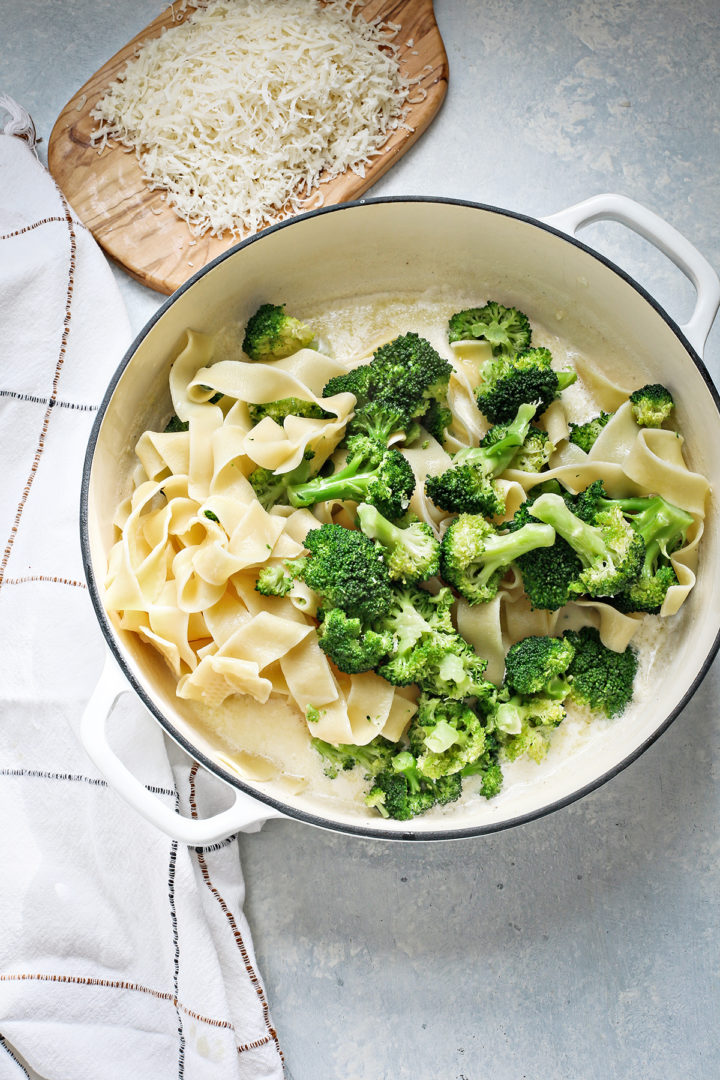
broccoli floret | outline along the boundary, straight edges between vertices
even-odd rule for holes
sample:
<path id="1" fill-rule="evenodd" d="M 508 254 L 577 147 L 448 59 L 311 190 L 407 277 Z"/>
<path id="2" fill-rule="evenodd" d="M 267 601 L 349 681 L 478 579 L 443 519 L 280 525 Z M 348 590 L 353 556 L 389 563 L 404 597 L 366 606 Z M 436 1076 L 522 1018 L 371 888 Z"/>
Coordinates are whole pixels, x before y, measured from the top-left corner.
<path id="1" fill-rule="evenodd" d="M 435 804 L 436 800 L 429 786 L 415 789 L 402 773 L 386 770 L 375 777 L 374 783 L 365 799 L 366 805 L 379 811 L 383 817 L 399 820 L 408 820 L 431 809 Z"/>
<path id="2" fill-rule="evenodd" d="M 479 793 L 489 800 L 500 792 L 503 782 L 503 775 L 499 757 L 501 750 L 501 742 L 493 720 L 493 713 L 497 705 L 497 694 L 493 701 L 484 703 L 487 715 L 484 728 L 485 748 L 482 754 L 475 760 L 463 766 L 460 775 L 463 779 L 474 776 L 481 776 L 481 782 Z"/>
<path id="3" fill-rule="evenodd" d="M 623 612 L 639 612 L 657 614 L 661 608 L 669 588 L 679 582 L 669 558 L 670 554 L 683 544 L 693 520 L 692 515 L 658 496 L 646 496 L 616 499 L 608 498 L 601 480 L 597 480 L 574 499 L 574 512 L 585 521 L 593 522 L 598 513 L 612 509 L 621 513 L 644 541 L 645 553 L 639 577 L 612 598 L 613 605 Z"/>
<path id="4" fill-rule="evenodd" d="M 164 433 L 171 433 L 187 431 L 189 430 L 189 421 L 181 421 L 177 415 L 172 415 L 164 429 Z"/>
<path id="5" fill-rule="evenodd" d="M 582 564 L 569 544 L 557 534 L 553 547 L 547 548 L 537 548 L 519 557 L 516 564 L 523 580 L 523 587 L 533 609 L 555 611 L 567 604 L 572 597 L 570 589 L 582 571 Z"/>
<path id="6" fill-rule="evenodd" d="M 589 453 L 602 430 L 607 424 L 612 417 L 613 413 L 601 412 L 600 414 L 583 424 L 576 424 L 571 422 L 569 426 L 570 430 L 569 441 L 574 444 L 587 453 Z"/>
<path id="7" fill-rule="evenodd" d="M 428 496 L 439 508 L 452 512 L 492 516 L 503 513 L 506 504 L 501 490 L 494 481 L 511 463 L 524 444 L 535 409 L 534 403 L 520 404 L 512 423 L 492 426 L 484 437 L 479 447 L 473 447 L 460 450 L 452 457 L 452 466 L 440 475 L 426 477 L 425 489 Z"/>
<path id="8" fill-rule="evenodd" d="M 653 559 L 646 559 L 640 577 L 629 589 L 612 598 L 612 604 L 624 613 L 634 613 L 659 614 L 669 589 L 678 583 L 678 576 L 670 563 L 653 567 Z"/>
<path id="9" fill-rule="evenodd" d="M 382 346 L 375 352 L 370 365 L 371 373 L 370 383 L 375 399 L 380 400 L 386 396 L 402 405 L 413 418 L 423 416 L 433 403 L 444 404 L 452 368 L 451 364 L 440 355 L 429 342 L 411 331 Z"/>
<path id="10" fill-rule="evenodd" d="M 625 519 L 620 507 L 614 506 L 598 511 L 589 523 L 573 512 L 561 496 L 546 492 L 535 500 L 529 509 L 531 515 L 551 526 L 572 547 L 584 567 L 576 580 L 568 587 L 571 594 L 587 594 L 594 597 L 609 597 L 625 590 L 639 577 L 643 563 L 645 552 L 642 538 Z"/>
<path id="11" fill-rule="evenodd" d="M 325 524 L 307 533 L 304 543 L 309 552 L 300 575 L 308 587 L 319 595 L 325 613 L 330 608 L 339 607 L 352 618 L 358 618 L 368 626 L 386 614 L 392 601 L 392 590 L 387 570 L 373 543 L 363 533 L 335 524 Z"/>
<path id="12" fill-rule="evenodd" d="M 462 793 L 462 780 L 460 774 L 451 774 L 439 777 L 434 781 L 433 790 L 437 805 L 446 805 L 459 799 Z"/>
<path id="13" fill-rule="evenodd" d="M 584 567 L 570 545 L 560 536 L 556 535 L 555 543 L 550 548 L 537 548 L 518 557 L 515 563 L 522 576 L 524 588 L 533 609 L 557 610 L 571 599 L 570 587 L 578 578 Z M 559 495 L 562 490 L 555 480 L 534 489 L 534 493 L 519 507 L 507 529 L 515 531 L 534 521 L 531 512 L 532 504 L 546 488 Z"/>
<path id="14" fill-rule="evenodd" d="M 470 464 L 458 464 L 450 467 L 442 474 L 426 477 L 425 492 L 435 505 L 448 512 L 485 515 L 490 517 L 502 514 L 505 509 L 505 500 L 502 490 L 493 478 Z"/>
<path id="15" fill-rule="evenodd" d="M 479 793 L 487 799 L 493 798 L 500 792 L 504 779 L 501 766 L 496 763 L 489 766 L 482 771 L 482 781 Z"/>
<path id="16" fill-rule="evenodd" d="M 459 772 L 482 757 L 486 751 L 486 729 L 484 723 L 473 709 L 463 701 L 442 699 L 422 693 L 418 701 L 418 708 L 408 732 L 410 747 L 416 758 L 419 770 L 424 776 L 435 779 Z"/>
<path id="17" fill-rule="evenodd" d="M 506 666 L 505 681 L 512 692 L 523 696 L 537 694 L 556 700 L 563 700 L 569 692 L 570 686 L 566 674 L 575 652 L 573 644 L 566 638 L 538 635 L 527 637 L 513 644 L 508 651 L 505 662 Z"/>
<path id="18" fill-rule="evenodd" d="M 357 514 L 362 531 L 371 539 L 380 542 L 391 579 L 407 584 L 425 580 L 437 574 L 439 567 L 439 557 L 440 545 L 429 525 L 419 521 L 411 523 L 406 528 L 400 528 L 384 518 L 374 506 L 364 503 L 358 507 Z"/>
<path id="19" fill-rule="evenodd" d="M 487 699 L 496 693 L 495 685 L 483 679 L 487 661 L 476 654 L 472 646 L 458 633 L 433 635 L 423 638 L 413 650 L 412 661 L 414 670 L 412 681 L 425 691 L 441 697 L 456 699 L 471 697 Z"/>
<path id="20" fill-rule="evenodd" d="M 297 577 L 318 595 L 322 609 L 318 616 L 325 619 L 331 609 L 339 608 L 352 619 L 357 617 L 365 627 L 385 615 L 392 601 L 392 589 L 387 569 L 375 546 L 362 532 L 334 524 L 325 524 L 309 531 L 304 542 L 310 554 L 285 561 L 280 572 L 274 567 L 261 569 L 258 581 L 265 595 L 285 595 Z"/>
<path id="21" fill-rule="evenodd" d="M 521 403 L 537 402 L 534 416 L 540 415 L 577 377 L 574 371 L 555 371 L 551 365 L 552 357 L 548 348 L 531 348 L 515 355 L 494 357 L 483 368 L 483 381 L 476 393 L 479 409 L 494 423 L 508 423 L 516 414 Z"/>
<path id="22" fill-rule="evenodd" d="M 448 406 L 436 400 L 434 400 L 428 409 L 421 418 L 421 423 L 425 430 L 437 440 L 443 446 L 447 435 L 447 428 L 451 425 L 453 418 L 452 412 Z M 406 441 L 411 441 L 407 436 Z"/>
<path id="23" fill-rule="evenodd" d="M 323 389 L 323 398 L 328 398 L 341 393 L 352 393 L 360 403 L 367 398 L 370 376 L 370 364 L 365 364 L 330 379 Z"/>
<path id="24" fill-rule="evenodd" d="M 370 363 L 331 380 L 323 389 L 323 398 L 341 392 L 352 392 L 357 399 L 355 413 L 346 430 L 348 435 L 365 434 L 386 443 L 392 434 L 412 429 L 412 435 L 417 436 L 418 428 L 414 422 L 425 415 L 434 403 L 446 408 L 446 394 L 452 367 L 433 347 L 430 343 L 415 333 L 410 332 L 397 338 L 376 350 Z"/>
<path id="25" fill-rule="evenodd" d="M 584 627 L 579 631 L 567 631 L 563 636 L 570 641 L 575 650 L 575 655 L 567 672 L 571 680 L 571 698 L 610 718 L 620 715 L 632 698 L 635 677 L 639 661 L 635 651 L 630 645 L 622 652 L 614 652 L 602 644 L 599 633 L 595 628 Z"/>
<path id="26" fill-rule="evenodd" d="M 391 759 L 390 766 L 377 774 L 371 789 L 366 797 L 366 804 L 377 809 L 383 816 L 401 820 L 407 820 L 425 812 L 435 805 L 443 805 L 456 800 L 461 795 L 461 780 L 459 776 L 446 777 L 433 781 L 421 775 L 418 769 L 416 760 L 409 751 L 401 751 Z"/>
<path id="27" fill-rule="evenodd" d="M 303 459 L 296 468 L 285 473 L 277 473 L 265 467 L 258 467 L 247 477 L 258 499 L 263 507 L 268 510 L 278 503 L 285 504 L 289 503 L 289 491 L 292 485 L 305 483 L 311 475 L 313 454 L 313 450 L 306 450 Z"/>
<path id="28" fill-rule="evenodd" d="M 295 397 L 289 397 L 261 404 L 248 403 L 248 409 L 251 420 L 255 424 L 259 423 L 264 417 L 269 417 L 281 426 L 286 416 L 293 416 L 318 419 L 326 419 L 332 416 L 315 403 Z"/>
<path id="29" fill-rule="evenodd" d="M 500 582 L 511 563 L 524 553 L 539 547 L 550 547 L 556 539 L 552 527 L 530 523 L 513 532 L 500 533 L 481 516 L 462 514 L 450 524 L 441 542 L 441 577 L 472 604 L 490 601 L 497 593 Z"/>
<path id="30" fill-rule="evenodd" d="M 359 618 L 348 617 L 341 608 L 333 608 L 325 613 L 318 630 L 318 639 L 320 646 L 341 671 L 351 674 L 363 672 L 375 669 L 383 658 L 392 649 L 392 636 L 387 632 L 379 634 L 368 628 L 364 628 Z"/>
<path id="31" fill-rule="evenodd" d="M 288 485 L 287 496 L 292 506 L 305 507 L 333 499 L 366 502 L 376 507 L 384 517 L 392 520 L 401 516 L 407 508 L 415 485 L 415 478 L 410 464 L 400 451 L 385 446 L 381 441 L 364 436 L 352 436 L 347 443 L 347 460 L 343 468 L 325 477 L 315 477 L 303 483 Z"/>
<path id="32" fill-rule="evenodd" d="M 251 360 L 265 362 L 284 358 L 311 344 L 315 335 L 311 328 L 297 319 L 286 314 L 282 305 L 263 304 L 247 322 L 242 348 Z"/>
<path id="33" fill-rule="evenodd" d="M 493 716 L 493 720 L 499 734 L 502 758 L 511 761 L 525 755 L 538 762 L 544 758 L 549 748 L 551 732 L 562 722 L 566 715 L 564 707 L 561 701 L 541 695 L 526 697 L 519 695 L 514 695 L 500 702 Z"/>
<path id="34" fill-rule="evenodd" d="M 639 577 L 630 587 L 612 598 L 614 605 L 625 612 L 659 613 L 669 588 L 679 582 L 668 556 L 684 544 L 688 531 L 693 522 L 692 515 L 658 496 L 645 499 L 629 500 L 619 500 L 619 505 L 629 511 L 631 503 L 635 508 L 628 519 L 645 543 L 645 557 Z"/>
<path id="35" fill-rule="evenodd" d="M 511 467 L 524 472 L 539 472 L 545 468 L 555 450 L 555 445 L 551 442 L 547 432 L 532 424 L 522 445 L 512 460 Z"/>
<path id="36" fill-rule="evenodd" d="M 335 779 L 340 771 L 348 771 L 356 767 L 362 768 L 366 778 L 370 778 L 386 766 L 397 751 L 397 746 L 381 736 L 378 736 L 369 743 L 363 746 L 347 744 L 332 744 L 318 738 L 311 738 L 311 746 L 323 757 L 325 775 Z"/>
<path id="37" fill-rule="evenodd" d="M 417 684 L 420 688 L 439 697 L 458 699 L 472 696 L 484 699 L 494 696 L 495 687 L 483 678 L 487 662 L 476 654 L 471 645 L 454 630 L 450 613 L 454 597 L 449 589 L 442 589 L 436 596 L 416 586 L 396 586 L 393 590 L 393 601 L 388 613 L 373 627 L 380 632 L 387 630 L 393 635 L 393 648 L 388 660 L 378 668 L 378 674 L 395 685 Z"/>
<path id="38" fill-rule="evenodd" d="M 436 634 L 451 636 L 454 632 L 450 616 L 450 608 L 452 604 L 452 594 L 446 589 L 436 596 L 414 586 L 396 587 L 392 590 L 392 603 L 382 620 L 376 627 L 380 632 L 389 631 L 393 637 L 393 649 L 389 660 L 378 669 L 378 674 L 395 685 L 409 685 L 415 682 L 418 676 L 416 657 L 418 644 Z"/>
<path id="39" fill-rule="evenodd" d="M 449 319 L 449 342 L 460 340 L 485 340 L 490 343 L 494 355 L 512 355 L 529 347 L 531 339 L 531 328 L 527 316 L 515 308 L 508 308 L 494 301 L 489 301 L 484 307 L 468 309 L 455 314 Z"/>
<path id="40" fill-rule="evenodd" d="M 268 564 L 260 570 L 255 587 L 256 591 L 266 596 L 276 596 L 283 597 L 291 590 L 296 579 L 302 572 L 306 562 L 302 557 L 286 564 Z"/>
<path id="41" fill-rule="evenodd" d="M 629 398 L 631 403 L 633 416 L 637 424 L 642 427 L 659 428 L 668 419 L 674 408 L 674 400 L 669 390 L 661 384 L 647 384 L 631 394 Z"/>

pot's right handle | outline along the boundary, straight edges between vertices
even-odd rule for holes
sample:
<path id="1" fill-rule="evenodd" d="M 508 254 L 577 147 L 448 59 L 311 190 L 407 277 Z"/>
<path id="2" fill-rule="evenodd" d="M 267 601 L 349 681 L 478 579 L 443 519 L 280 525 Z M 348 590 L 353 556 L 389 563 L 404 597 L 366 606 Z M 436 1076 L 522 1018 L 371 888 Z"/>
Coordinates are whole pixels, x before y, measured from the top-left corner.
<path id="1" fill-rule="evenodd" d="M 681 330 L 701 357 L 705 343 L 720 304 L 720 279 L 711 265 L 689 241 L 672 226 L 646 207 L 625 196 L 614 194 L 600 194 L 543 219 L 546 224 L 573 235 L 582 227 L 601 220 L 612 220 L 623 224 L 650 242 L 667 256 L 688 278 L 695 288 L 697 295 L 695 308 L 689 321 L 681 326 Z"/>
<path id="2" fill-rule="evenodd" d="M 108 742 L 106 724 L 117 698 L 131 689 L 111 654 L 107 651 L 104 669 L 83 713 L 80 731 L 81 740 L 87 753 L 113 789 L 146 819 L 173 839 L 192 846 L 205 846 L 241 831 L 256 832 L 267 819 L 284 816 L 281 812 L 235 788 L 231 788 L 234 794 L 234 802 L 228 809 L 208 818 L 188 818 L 177 813 L 139 780 L 118 757 Z"/>

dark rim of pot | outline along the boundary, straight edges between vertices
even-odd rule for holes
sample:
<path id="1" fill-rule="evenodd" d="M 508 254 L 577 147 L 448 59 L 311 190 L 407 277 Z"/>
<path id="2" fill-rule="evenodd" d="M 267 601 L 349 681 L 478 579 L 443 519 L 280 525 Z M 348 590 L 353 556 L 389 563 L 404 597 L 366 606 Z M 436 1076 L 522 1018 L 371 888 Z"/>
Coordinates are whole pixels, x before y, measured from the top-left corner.
<path id="1" fill-rule="evenodd" d="M 678 704 L 643 743 L 612 768 L 572 793 L 530 812 L 505 820 L 464 828 L 450 827 L 417 832 L 409 828 L 391 832 L 363 825 L 338 822 L 296 808 L 260 791 L 206 757 L 165 717 L 133 674 L 117 642 L 98 591 L 89 551 L 88 506 L 91 468 L 102 421 L 116 386 L 142 341 L 170 307 L 203 276 L 236 253 L 272 233 L 313 217 L 389 203 L 436 203 L 470 208 L 514 219 L 552 234 L 580 249 L 604 265 L 630 286 L 647 302 L 674 333 L 700 373 L 720 415 L 720 397 L 703 362 L 677 324 L 643 286 L 619 266 L 575 237 L 533 217 L 498 207 L 467 200 L 425 196 L 389 196 L 358 200 L 338 205 L 318 208 L 281 222 L 239 242 L 197 271 L 162 304 L 133 341 L 111 379 L 95 420 L 88 443 L 82 477 L 80 509 L 80 533 L 82 557 L 90 597 L 105 640 L 129 683 L 166 732 L 194 759 L 216 776 L 287 817 L 328 830 L 351 835 L 388 840 L 436 841 L 467 838 L 509 829 L 545 816 L 571 804 L 596 790 L 625 769 L 663 734 L 688 703 L 707 673 L 720 645 L 720 627 L 697 675 Z"/>

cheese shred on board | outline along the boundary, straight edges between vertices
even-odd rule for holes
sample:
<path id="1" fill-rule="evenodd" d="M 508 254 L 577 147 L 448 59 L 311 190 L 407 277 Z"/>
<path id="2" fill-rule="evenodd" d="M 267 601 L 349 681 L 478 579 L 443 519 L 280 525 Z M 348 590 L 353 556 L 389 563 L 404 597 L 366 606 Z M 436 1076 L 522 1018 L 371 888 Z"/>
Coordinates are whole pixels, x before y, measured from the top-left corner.
<path id="1" fill-rule="evenodd" d="M 366 166 L 405 119 L 412 81 L 401 74 L 393 24 L 366 21 L 357 12 L 360 5 L 344 0 L 330 0 L 322 5 L 315 0 L 200 0 L 185 16 L 178 4 L 178 22 L 144 44 L 91 112 L 96 125 L 91 138 L 101 152 L 110 138 L 134 150 L 149 187 L 165 190 L 168 203 L 196 234 L 249 234 L 279 216 L 297 213 L 313 190 L 322 203 L 319 185 L 350 168 L 362 177 Z"/>

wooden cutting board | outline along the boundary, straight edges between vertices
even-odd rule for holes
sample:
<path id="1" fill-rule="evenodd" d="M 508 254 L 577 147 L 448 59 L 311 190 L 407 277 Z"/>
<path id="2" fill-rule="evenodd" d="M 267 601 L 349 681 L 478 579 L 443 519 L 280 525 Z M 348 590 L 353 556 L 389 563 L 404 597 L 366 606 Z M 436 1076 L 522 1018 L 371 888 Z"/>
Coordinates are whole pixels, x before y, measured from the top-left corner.
<path id="1" fill-rule="evenodd" d="M 242 238 L 234 235 L 194 237 L 186 223 L 164 204 L 160 191 L 151 191 L 145 183 L 134 153 L 129 153 L 118 143 L 109 143 L 101 153 L 89 143 L 94 124 L 89 113 L 142 43 L 176 24 L 172 6 L 147 26 L 84 84 L 63 109 L 52 131 L 48 146 L 49 169 L 76 213 L 108 254 L 144 285 L 169 295 L 201 267 Z M 407 123 L 412 130 L 396 130 L 386 145 L 386 150 L 367 166 L 364 178 L 349 170 L 322 186 L 325 206 L 358 198 L 372 186 L 424 132 L 439 109 L 447 90 L 448 61 L 430 0 L 370 0 L 361 11 L 366 20 L 381 17 L 402 27 L 395 40 L 405 61 L 402 72 L 411 78 L 419 74 L 426 97 L 409 107 Z M 306 201 L 308 209 L 317 205 L 316 196 Z"/>

